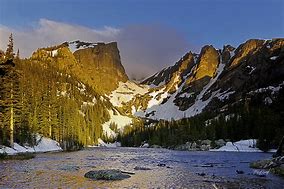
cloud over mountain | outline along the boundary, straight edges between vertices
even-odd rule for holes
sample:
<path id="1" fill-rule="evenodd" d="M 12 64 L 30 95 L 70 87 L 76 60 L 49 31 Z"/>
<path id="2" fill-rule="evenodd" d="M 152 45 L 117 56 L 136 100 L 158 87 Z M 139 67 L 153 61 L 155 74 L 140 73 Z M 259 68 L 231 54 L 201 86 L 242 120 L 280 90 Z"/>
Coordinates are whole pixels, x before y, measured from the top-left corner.
<path id="1" fill-rule="evenodd" d="M 60 43 L 79 39 L 83 41 L 89 41 L 94 42 L 99 41 L 103 42 L 118 41 L 122 62 L 125 67 L 127 72 L 130 77 L 141 78 L 150 75 L 164 67 L 170 65 L 180 57 L 186 51 L 192 48 L 183 35 L 176 31 L 167 27 L 154 25 L 142 25 L 130 26 L 123 28 L 118 28 L 106 26 L 102 28 L 91 28 L 79 25 L 71 24 L 44 19 L 40 19 L 36 25 L 36 27 L 14 28 L 0 25 L 0 49 L 5 50 L 9 35 L 12 31 L 14 35 L 15 51 L 19 48 L 22 57 L 29 57 L 34 50 L 41 47 L 51 46 Z"/>

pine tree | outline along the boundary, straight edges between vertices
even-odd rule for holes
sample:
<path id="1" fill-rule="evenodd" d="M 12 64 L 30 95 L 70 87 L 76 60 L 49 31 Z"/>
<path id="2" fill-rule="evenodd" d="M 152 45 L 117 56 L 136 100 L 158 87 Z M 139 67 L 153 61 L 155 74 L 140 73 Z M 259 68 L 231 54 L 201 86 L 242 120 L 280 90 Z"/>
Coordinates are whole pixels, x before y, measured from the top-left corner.
<path id="1" fill-rule="evenodd" d="M 5 70 L 5 75 L 1 77 L 2 88 L 1 91 L 3 99 L 0 104 L 2 115 L 3 113 L 3 119 L 1 122 L 2 127 L 9 133 L 9 144 L 12 148 L 14 145 L 15 124 L 19 124 L 19 119 L 20 111 L 21 107 L 19 101 L 20 97 L 19 92 L 19 75 L 15 68 L 14 68 L 12 64 L 7 64 Z"/>
<path id="2" fill-rule="evenodd" d="M 17 50 L 16 59 L 19 60 L 20 58 L 20 54 L 19 49 Z"/>
<path id="3" fill-rule="evenodd" d="M 14 47 L 13 41 L 13 37 L 12 32 L 9 37 L 9 43 L 8 43 L 5 55 L 5 60 L 8 61 L 6 60 L 10 60 L 14 59 L 14 54 L 13 45 Z"/>

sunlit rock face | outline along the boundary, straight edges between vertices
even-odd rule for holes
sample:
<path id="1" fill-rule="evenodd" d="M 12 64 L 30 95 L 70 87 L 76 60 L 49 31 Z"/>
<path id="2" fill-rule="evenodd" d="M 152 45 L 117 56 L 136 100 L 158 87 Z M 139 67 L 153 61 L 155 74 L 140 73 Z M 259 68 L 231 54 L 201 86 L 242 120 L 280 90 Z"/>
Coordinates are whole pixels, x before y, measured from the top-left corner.
<path id="1" fill-rule="evenodd" d="M 113 90 L 117 88 L 119 81 L 126 82 L 128 79 L 123 66 L 122 67 L 119 51 L 117 47 L 117 42 L 113 42 L 108 44 L 100 43 L 93 47 L 83 48 L 85 49 L 80 49 L 74 52 L 74 55 L 82 71 L 78 76 L 85 80 L 92 86 L 100 91 L 104 92 L 108 92 Z M 75 70 L 78 71 L 80 70 Z"/>
<path id="2" fill-rule="evenodd" d="M 119 81 L 126 82 L 128 79 L 123 66 L 122 67 L 119 51 L 117 47 L 117 42 L 112 42 L 107 44 L 103 43 L 89 43 L 77 41 L 72 42 L 66 42 L 60 45 L 52 47 L 38 49 L 36 52 L 34 52 L 31 58 L 35 61 L 37 61 L 42 64 L 49 64 L 67 72 L 67 73 L 76 76 L 80 80 L 93 88 L 98 92 L 102 94 L 108 93 L 112 91 L 118 87 Z"/>
<path id="3" fill-rule="evenodd" d="M 190 77 L 187 81 L 188 84 L 190 84 L 194 82 L 204 78 L 205 77 L 213 77 L 216 71 L 218 65 L 220 61 L 219 60 L 219 54 L 217 50 L 212 46 L 206 46 L 202 48 L 199 58 L 197 62 L 197 66 L 194 70 L 193 73 L 193 77 Z"/>
<path id="4" fill-rule="evenodd" d="M 214 77 L 216 74 L 217 69 L 220 62 L 220 55 L 218 51 L 212 46 L 207 45 L 202 48 L 200 53 L 196 60 L 195 66 L 192 68 L 190 72 L 185 79 L 185 83 L 180 91 L 176 96 L 174 102 L 179 108 L 182 111 L 187 109 L 194 104 L 194 103 L 196 99 L 197 95 L 199 95 L 203 88 L 209 83 L 210 79 Z"/>
<path id="5" fill-rule="evenodd" d="M 236 54 L 234 58 L 231 62 L 230 64 L 230 68 L 232 68 L 239 65 L 241 63 L 247 60 L 246 58 L 251 55 L 252 55 L 258 51 L 259 50 L 260 50 L 263 45 L 265 41 L 263 40 L 252 39 L 247 41 L 243 44 L 242 44 L 237 48 L 235 52 Z"/>

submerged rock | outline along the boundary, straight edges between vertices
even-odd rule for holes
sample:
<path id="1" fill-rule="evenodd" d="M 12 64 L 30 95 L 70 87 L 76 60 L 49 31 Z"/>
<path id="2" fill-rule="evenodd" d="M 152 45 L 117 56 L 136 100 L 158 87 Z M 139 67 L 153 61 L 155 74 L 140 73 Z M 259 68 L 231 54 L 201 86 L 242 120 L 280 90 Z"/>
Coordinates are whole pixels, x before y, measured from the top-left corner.
<path id="1" fill-rule="evenodd" d="M 165 167 L 167 165 L 163 163 L 159 163 L 157 166 L 161 167 Z"/>
<path id="2" fill-rule="evenodd" d="M 96 180 L 121 180 L 126 179 L 132 177 L 129 175 L 124 173 L 120 170 L 112 169 L 108 170 L 100 170 L 90 171 L 85 174 L 84 177 Z"/>
<path id="3" fill-rule="evenodd" d="M 236 170 L 236 173 L 239 174 L 244 174 L 244 171 L 240 170 Z"/>
<path id="4" fill-rule="evenodd" d="M 155 145 L 151 145 L 150 148 L 163 148 L 161 146 L 157 145 L 153 144 Z"/>
<path id="5" fill-rule="evenodd" d="M 137 166 L 133 169 L 136 170 L 151 170 L 151 169 L 147 167 L 143 167 Z"/>
<path id="6" fill-rule="evenodd" d="M 206 175 L 203 171 L 202 173 L 197 173 L 197 175 L 201 176 L 205 176 Z"/>
<path id="7" fill-rule="evenodd" d="M 201 167 L 213 167 L 213 164 L 203 164 L 201 165 L 199 166 Z"/>
<path id="8" fill-rule="evenodd" d="M 77 171 L 81 168 L 79 166 L 73 165 L 65 165 L 61 167 L 59 167 L 59 170 L 70 171 Z"/>

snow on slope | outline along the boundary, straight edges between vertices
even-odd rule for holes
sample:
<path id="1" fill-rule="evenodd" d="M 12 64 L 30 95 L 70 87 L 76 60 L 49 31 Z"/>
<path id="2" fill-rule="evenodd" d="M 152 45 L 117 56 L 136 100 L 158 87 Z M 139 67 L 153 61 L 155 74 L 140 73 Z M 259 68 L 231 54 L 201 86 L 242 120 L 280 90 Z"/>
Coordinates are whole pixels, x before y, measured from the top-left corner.
<path id="1" fill-rule="evenodd" d="M 108 97 L 110 98 L 110 102 L 115 106 L 121 107 L 123 102 L 124 103 L 125 103 L 129 101 L 137 94 L 144 94 L 148 91 L 149 87 L 145 85 L 139 85 L 133 82 L 129 81 L 128 81 L 124 83 L 123 82 L 119 82 L 119 84 L 118 88 L 111 93 Z"/>
<path id="2" fill-rule="evenodd" d="M 98 44 L 96 43 L 92 43 L 77 41 L 71 41 L 73 42 L 69 42 L 68 45 L 71 52 L 73 53 L 78 50 L 83 49 L 90 47 L 94 47 Z"/>
<path id="3" fill-rule="evenodd" d="M 99 137 L 98 142 L 98 146 L 101 147 L 113 148 L 116 147 L 121 147 L 121 143 L 119 142 L 110 143 L 106 143 L 101 139 Z"/>
<path id="4" fill-rule="evenodd" d="M 233 142 L 227 142 L 226 145 L 218 149 L 213 149 L 209 151 L 220 151 L 237 152 L 263 152 L 257 148 L 256 147 L 256 139 L 249 139 L 247 140 L 242 140 L 237 142 L 231 143 Z"/>
<path id="5" fill-rule="evenodd" d="M 215 78 L 211 78 L 210 82 L 206 85 L 196 98 L 195 103 L 185 111 L 183 111 L 179 110 L 179 107 L 175 105 L 173 101 L 174 101 L 176 96 L 180 91 L 182 88 L 184 84 L 181 86 L 179 88 L 175 93 L 170 96 L 166 103 L 162 104 L 161 105 L 162 100 L 161 100 L 156 103 L 151 103 L 151 106 L 148 105 L 148 109 L 144 112 L 145 111 L 141 111 L 135 112 L 134 116 L 135 115 L 141 117 L 145 117 L 146 114 L 149 114 L 149 118 L 156 119 L 163 119 L 167 120 L 176 119 L 181 119 L 184 117 L 191 117 L 196 115 L 202 112 L 202 111 L 215 96 L 220 96 L 219 91 L 220 90 L 212 92 L 212 95 L 207 100 L 203 101 L 202 99 L 205 93 L 208 92 L 209 88 L 214 84 L 224 69 L 225 65 L 225 64 L 220 63 L 218 66 Z M 154 112 L 154 115 L 148 113 Z M 164 97 L 168 96 L 167 95 L 166 93 Z"/>
<path id="6" fill-rule="evenodd" d="M 110 116 L 110 120 L 106 122 L 102 125 L 103 129 L 103 132 L 109 137 L 115 137 L 117 134 L 112 130 L 110 128 L 111 123 L 115 123 L 117 125 L 117 129 L 122 130 L 127 125 L 128 125 L 132 123 L 132 118 L 118 114 L 119 115 L 114 115 L 113 111 L 111 109 L 109 112 Z"/>
<path id="7" fill-rule="evenodd" d="M 39 135 L 36 136 L 37 144 L 37 145 L 33 147 L 23 146 L 20 145 L 16 143 L 14 143 L 14 148 L 12 148 L 4 146 L 0 147 L 0 153 L 6 153 L 9 155 L 14 155 L 20 153 L 32 152 L 30 153 L 39 152 L 43 152 L 58 151 L 62 151 L 62 149 L 59 144 L 59 143 L 49 138 L 43 137 L 42 137 Z"/>

